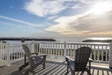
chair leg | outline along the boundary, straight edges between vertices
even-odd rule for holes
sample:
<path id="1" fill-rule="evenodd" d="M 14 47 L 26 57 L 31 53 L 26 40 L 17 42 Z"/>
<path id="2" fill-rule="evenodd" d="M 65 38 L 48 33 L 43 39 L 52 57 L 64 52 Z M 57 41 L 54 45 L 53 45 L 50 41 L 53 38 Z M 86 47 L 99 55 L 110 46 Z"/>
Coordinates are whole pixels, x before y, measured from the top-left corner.
<path id="1" fill-rule="evenodd" d="M 89 72 L 91 71 L 87 69 L 87 71 L 88 75 L 93 75 Z"/>
<path id="2" fill-rule="evenodd" d="M 81 75 L 83 75 L 84 71 L 83 72 L 82 70 Z"/>
<path id="3" fill-rule="evenodd" d="M 24 75 L 29 75 L 29 72 L 33 73 L 34 72 L 33 69 L 35 68 L 31 67 L 25 71 Z"/>
<path id="4" fill-rule="evenodd" d="M 28 75 L 30 71 L 30 69 L 26 70 L 28 71 L 25 71 L 24 75 Z"/>
<path id="5" fill-rule="evenodd" d="M 67 74 L 69 69 L 68 65 L 67 64 Z"/>
<path id="6" fill-rule="evenodd" d="M 72 75 L 75 75 L 75 71 L 72 71 Z"/>
<path id="7" fill-rule="evenodd" d="M 87 69 L 88 74 L 91 75 L 92 75 L 91 72 L 91 61 L 89 61 L 89 69 Z"/>
<path id="8" fill-rule="evenodd" d="M 28 62 L 19 67 L 20 72 L 23 68 L 24 68 L 30 64 Z"/>
<path id="9" fill-rule="evenodd" d="M 43 62 L 43 69 L 45 69 L 45 62 Z"/>
<path id="10" fill-rule="evenodd" d="M 44 56 L 43 63 L 43 69 L 45 69 L 45 68 L 46 56 Z"/>

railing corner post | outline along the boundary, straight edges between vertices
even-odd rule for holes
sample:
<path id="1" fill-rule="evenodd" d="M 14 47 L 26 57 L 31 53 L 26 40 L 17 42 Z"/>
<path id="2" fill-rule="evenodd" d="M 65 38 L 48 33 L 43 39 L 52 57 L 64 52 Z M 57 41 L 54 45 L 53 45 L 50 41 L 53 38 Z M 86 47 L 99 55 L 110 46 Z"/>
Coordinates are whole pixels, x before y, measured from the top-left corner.
<path id="1" fill-rule="evenodd" d="M 66 56 L 66 42 L 64 40 L 64 56 Z"/>
<path id="2" fill-rule="evenodd" d="M 10 47 L 10 43 L 8 43 L 7 46 L 7 66 L 10 66 L 11 65 L 10 60 L 10 52 L 9 54 Z"/>
<path id="3" fill-rule="evenodd" d="M 30 47 L 31 53 L 34 53 L 34 44 L 33 40 L 30 44 Z"/>
<path id="4" fill-rule="evenodd" d="M 112 41 L 110 44 L 110 52 L 109 59 L 110 57 L 109 67 L 112 68 Z"/>

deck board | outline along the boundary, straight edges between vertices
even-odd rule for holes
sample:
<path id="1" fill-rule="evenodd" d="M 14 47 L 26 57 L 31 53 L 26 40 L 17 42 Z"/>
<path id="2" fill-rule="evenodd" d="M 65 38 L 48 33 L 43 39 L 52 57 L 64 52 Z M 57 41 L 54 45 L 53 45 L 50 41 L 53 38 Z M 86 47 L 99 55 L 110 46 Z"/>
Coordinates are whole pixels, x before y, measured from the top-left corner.
<path id="1" fill-rule="evenodd" d="M 35 71 L 34 75 L 67 75 L 71 75 L 71 72 L 70 72 L 67 74 L 66 67 L 66 63 L 64 62 L 58 62 L 50 61 L 46 61 L 46 68 L 44 69 L 42 69 L 42 65 L 40 65 L 33 71 Z M 23 75 L 24 72 L 26 68 L 21 72 L 22 71 L 18 71 L 19 65 L 20 67 L 23 63 L 23 61 L 17 63 L 15 63 L 10 66 L 4 67 L 0 67 L 0 75 Z M 92 63 L 92 67 L 91 71 L 92 75 L 112 75 L 112 69 L 110 69 L 108 68 L 108 64 L 96 63 Z M 80 73 L 75 73 L 78 75 L 80 75 Z M 87 75 L 86 71 L 84 74 L 85 75 Z M 31 72 L 29 75 L 33 75 Z"/>

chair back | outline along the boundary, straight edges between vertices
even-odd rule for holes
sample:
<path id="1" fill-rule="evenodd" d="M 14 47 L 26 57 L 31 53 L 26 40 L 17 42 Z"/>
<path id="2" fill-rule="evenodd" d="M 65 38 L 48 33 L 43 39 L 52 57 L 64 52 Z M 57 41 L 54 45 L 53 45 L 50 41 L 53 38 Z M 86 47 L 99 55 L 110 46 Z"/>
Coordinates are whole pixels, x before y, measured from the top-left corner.
<path id="1" fill-rule="evenodd" d="M 75 60 L 75 70 L 77 71 L 84 70 L 86 68 L 87 64 L 87 63 L 89 60 L 90 55 L 92 51 L 92 49 L 88 47 L 80 47 L 82 48 L 78 48 L 76 51 Z"/>
<path id="2" fill-rule="evenodd" d="M 31 53 L 28 47 L 24 44 L 22 44 L 22 45 L 27 57 L 29 58 L 31 55 Z"/>
<path id="3" fill-rule="evenodd" d="M 31 53 L 28 47 L 24 44 L 22 44 L 22 45 L 27 57 L 28 57 L 29 62 L 30 66 L 33 66 L 34 64 L 34 62 L 32 58 L 31 57 Z"/>

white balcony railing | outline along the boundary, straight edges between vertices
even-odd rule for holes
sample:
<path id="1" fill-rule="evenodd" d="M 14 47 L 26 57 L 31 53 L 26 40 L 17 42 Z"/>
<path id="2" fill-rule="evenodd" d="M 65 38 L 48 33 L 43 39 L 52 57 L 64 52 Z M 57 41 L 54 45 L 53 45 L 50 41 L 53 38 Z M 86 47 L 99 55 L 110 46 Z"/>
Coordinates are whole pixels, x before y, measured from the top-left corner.
<path id="1" fill-rule="evenodd" d="M 54 58 L 53 57 L 55 58 L 64 57 L 65 55 L 74 57 L 75 55 L 75 50 L 80 47 L 85 46 L 92 48 L 91 58 L 96 62 L 102 62 L 109 63 L 110 59 L 109 57 L 110 53 L 110 44 L 103 44 L 99 43 L 101 44 L 96 43 L 98 44 L 86 43 L 69 43 L 63 42 L 65 43 L 48 42 L 30 42 L 32 43 L 27 43 L 27 44 L 32 52 L 35 51 L 33 52 L 38 52 L 40 54 L 47 54 L 48 58 L 50 57 Z M 21 45 L 23 43 L 9 44 L 5 43 L 7 44 L 0 44 L 0 59 L 4 61 L 7 61 L 9 63 L 17 62 L 18 61 L 23 60 L 24 55 L 24 51 Z"/>
<path id="2" fill-rule="evenodd" d="M 66 55 L 69 56 L 75 57 L 75 50 L 80 47 L 86 46 L 92 48 L 93 52 L 92 50 L 91 57 L 92 59 L 97 62 L 104 62 L 108 63 L 109 61 L 109 56 L 110 44 L 98 44 L 84 43 L 49 43 L 45 42 L 43 43 L 36 43 L 34 44 L 35 48 L 35 50 L 39 52 L 41 54 L 47 54 L 48 56 L 55 57 L 62 57 Z"/>

